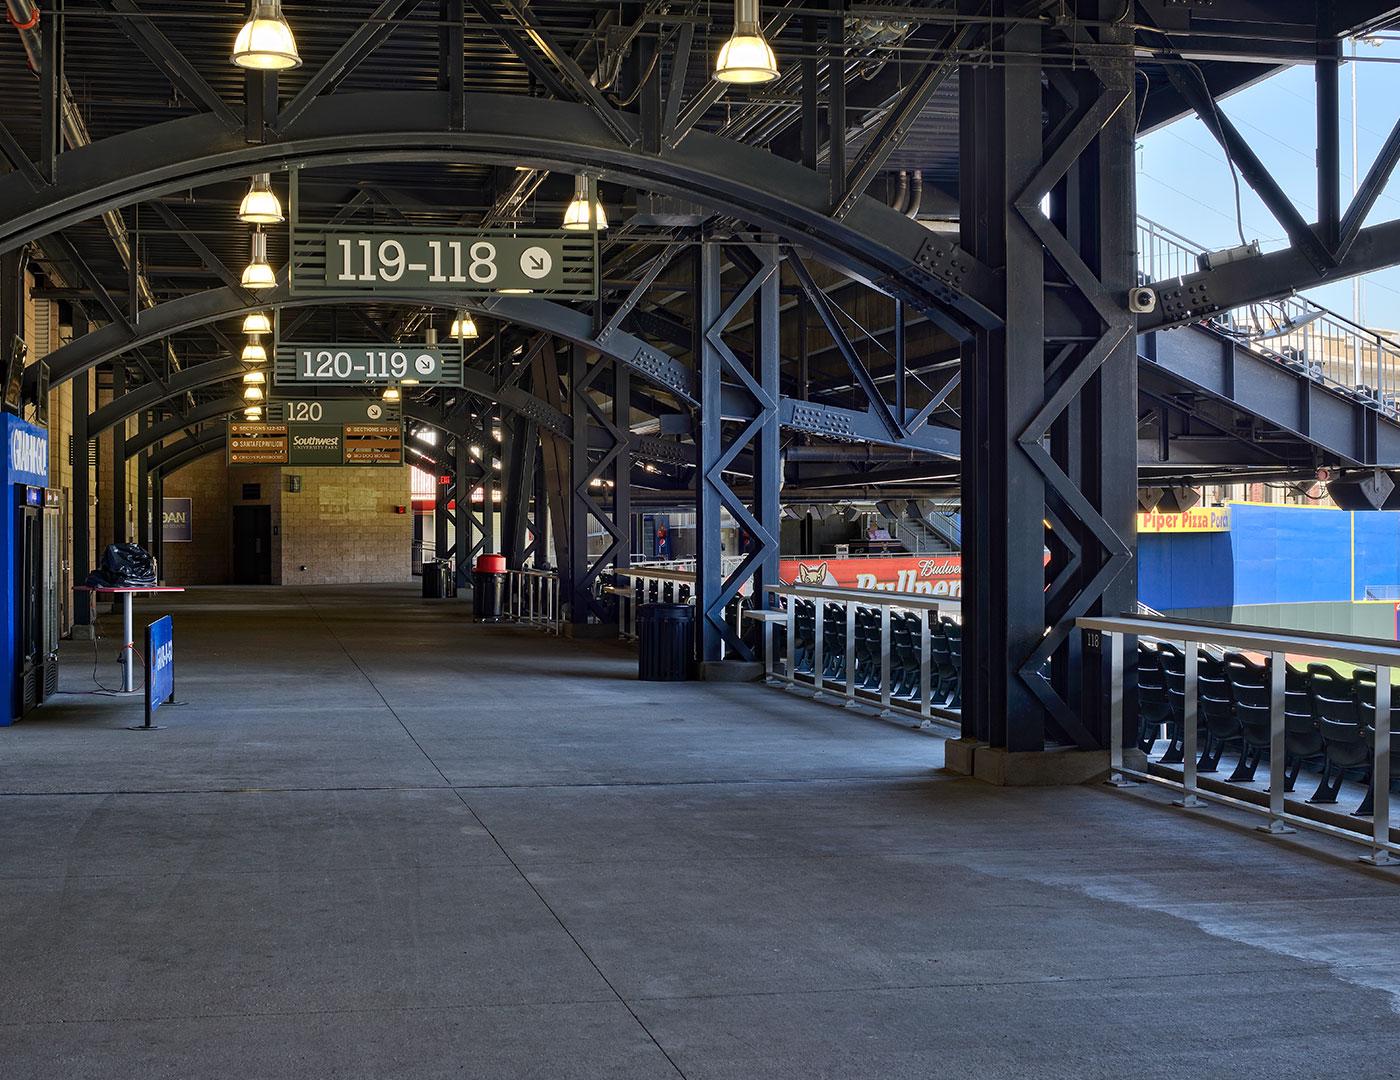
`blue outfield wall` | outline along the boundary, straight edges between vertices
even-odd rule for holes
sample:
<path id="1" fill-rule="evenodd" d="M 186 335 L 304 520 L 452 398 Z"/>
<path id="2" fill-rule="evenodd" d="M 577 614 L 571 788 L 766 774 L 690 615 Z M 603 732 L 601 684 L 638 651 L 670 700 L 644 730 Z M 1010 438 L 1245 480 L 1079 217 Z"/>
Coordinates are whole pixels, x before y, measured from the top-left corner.
<path id="1" fill-rule="evenodd" d="M 1364 599 L 1366 586 L 1400 586 L 1400 511 L 1352 512 L 1321 508 L 1232 503 L 1230 533 L 1143 534 L 1139 536 L 1139 595 L 1143 602 L 1158 611 L 1282 603 L 1339 602 Z"/>

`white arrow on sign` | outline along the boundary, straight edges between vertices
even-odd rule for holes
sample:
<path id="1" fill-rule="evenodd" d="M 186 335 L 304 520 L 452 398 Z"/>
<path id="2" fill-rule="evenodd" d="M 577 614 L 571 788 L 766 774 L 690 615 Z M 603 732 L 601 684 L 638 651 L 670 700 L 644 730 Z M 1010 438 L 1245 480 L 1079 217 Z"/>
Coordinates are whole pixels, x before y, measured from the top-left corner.
<path id="1" fill-rule="evenodd" d="M 524 251 L 520 258 L 520 268 L 525 275 L 534 280 L 544 279 L 552 271 L 552 256 L 548 250 L 540 246 L 531 246 Z"/>

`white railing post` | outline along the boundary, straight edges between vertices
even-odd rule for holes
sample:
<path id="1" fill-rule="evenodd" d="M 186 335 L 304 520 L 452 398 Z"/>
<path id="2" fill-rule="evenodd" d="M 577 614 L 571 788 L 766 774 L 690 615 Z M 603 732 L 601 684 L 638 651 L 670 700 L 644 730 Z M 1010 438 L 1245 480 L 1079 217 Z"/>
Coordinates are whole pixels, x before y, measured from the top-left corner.
<path id="1" fill-rule="evenodd" d="M 786 634 L 785 651 L 786 655 L 785 668 L 785 673 L 789 682 L 795 684 L 797 680 L 795 666 L 795 633 L 797 601 L 795 597 L 789 597 L 786 607 Z"/>
<path id="2" fill-rule="evenodd" d="M 1124 772 L 1123 747 L 1124 705 L 1124 673 L 1125 633 L 1108 634 L 1110 650 L 1110 772 L 1108 784 L 1119 787 L 1136 786 L 1135 782 L 1127 778 Z"/>
<path id="3" fill-rule="evenodd" d="M 920 613 L 920 715 L 926 723 L 931 720 L 931 691 L 930 620 L 937 617 L 937 609 L 924 608 Z"/>
<path id="4" fill-rule="evenodd" d="M 1270 704 L 1269 823 L 1258 827 L 1260 831 L 1278 835 L 1289 834 L 1296 831 L 1285 823 L 1286 754 L 1285 745 L 1285 721 L 1286 653 L 1270 652 Z"/>
<path id="5" fill-rule="evenodd" d="M 1372 776 L 1373 804 L 1372 852 L 1362 860 L 1376 866 L 1394 865 L 1397 861 L 1388 849 L 1390 834 L 1390 763 L 1391 695 L 1390 668 L 1376 667 L 1376 681 Z"/>
<path id="6" fill-rule="evenodd" d="M 857 706 L 856 687 L 856 636 L 857 606 L 852 600 L 843 600 L 846 620 L 846 643 L 845 694 L 846 698 L 845 707 L 852 708 Z"/>
<path id="7" fill-rule="evenodd" d="M 892 612 L 889 603 L 881 604 L 880 657 L 880 692 L 881 716 L 891 716 L 891 618 Z"/>
<path id="8" fill-rule="evenodd" d="M 1195 641 L 1183 641 L 1184 670 L 1183 729 L 1183 797 L 1173 804 L 1190 809 L 1204 805 L 1197 796 L 1198 734 L 1198 673 L 1199 649 Z"/>
<path id="9" fill-rule="evenodd" d="M 824 601 L 814 599 L 814 656 L 813 681 L 815 689 L 814 698 L 824 697 L 822 673 L 825 661 L 824 648 L 824 624 L 825 620 Z"/>

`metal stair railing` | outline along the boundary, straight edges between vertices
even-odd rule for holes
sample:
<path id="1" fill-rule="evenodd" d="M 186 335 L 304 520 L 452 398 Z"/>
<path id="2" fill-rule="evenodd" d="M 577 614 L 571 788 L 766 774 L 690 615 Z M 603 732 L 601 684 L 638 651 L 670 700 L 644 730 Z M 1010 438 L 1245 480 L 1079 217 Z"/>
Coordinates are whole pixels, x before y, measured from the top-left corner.
<path id="1" fill-rule="evenodd" d="M 1302 296 L 1295 296 L 1255 303 L 1209 317 L 1202 322 L 1250 350 L 1394 418 L 1400 418 L 1400 344 Z M 1138 217 L 1137 229 L 1139 277 L 1147 284 L 1196 272 L 1205 247 L 1148 218 Z"/>

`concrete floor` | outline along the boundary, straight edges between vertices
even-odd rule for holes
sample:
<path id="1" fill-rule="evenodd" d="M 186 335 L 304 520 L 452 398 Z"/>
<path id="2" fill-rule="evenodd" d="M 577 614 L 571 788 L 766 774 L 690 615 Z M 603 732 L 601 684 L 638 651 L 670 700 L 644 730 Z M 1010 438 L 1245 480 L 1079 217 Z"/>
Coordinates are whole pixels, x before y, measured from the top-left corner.
<path id="1" fill-rule="evenodd" d="M 455 603 L 420 601 L 404 588 L 198 590 L 143 611 L 175 610 L 178 707 L 159 714 L 162 731 L 130 732 L 140 704 L 91 694 L 92 646 L 65 645 L 63 695 L 43 718 L 0 731 L 0 1077 L 201 1078 L 789 1078 L 1383 1077 L 1400 1075 L 1400 874 L 1355 867 L 1353 848 L 1320 838 L 1265 839 L 1222 811 L 1173 811 L 1152 791 L 995 789 L 940 773 L 940 740 L 757 685 L 638 684 L 632 658 L 614 645 L 561 642 L 527 631 L 471 626 Z M 102 641 L 99 677 L 113 682 L 112 644 Z"/>

